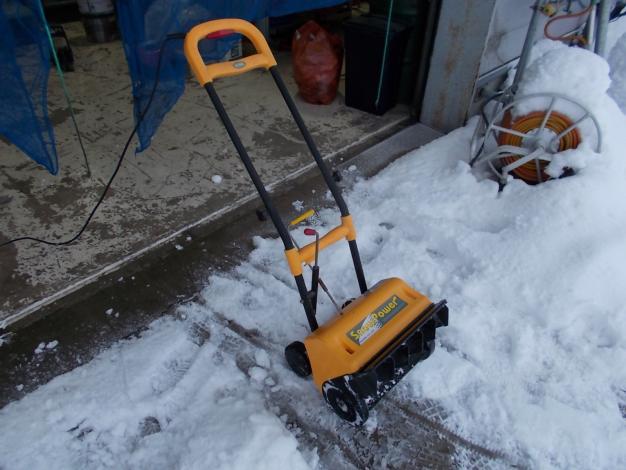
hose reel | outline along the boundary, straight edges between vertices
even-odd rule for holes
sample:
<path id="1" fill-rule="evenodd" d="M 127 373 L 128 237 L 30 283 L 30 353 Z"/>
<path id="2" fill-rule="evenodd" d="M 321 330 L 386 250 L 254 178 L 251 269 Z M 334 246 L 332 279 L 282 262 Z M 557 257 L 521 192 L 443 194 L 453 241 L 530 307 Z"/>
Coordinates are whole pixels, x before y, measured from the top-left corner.
<path id="1" fill-rule="evenodd" d="M 500 102 L 496 103 L 497 108 L 490 119 L 484 118 L 477 127 L 472 139 L 470 165 L 474 166 L 478 163 L 487 163 L 502 185 L 506 184 L 509 174 L 530 184 L 537 184 L 553 178 L 545 171 L 556 155 L 567 150 L 576 149 L 586 139 L 592 148 L 599 153 L 602 143 L 601 131 L 595 116 L 581 104 L 566 96 L 553 93 L 539 93 L 520 97 L 503 106 Z M 573 169 L 565 167 L 562 177 L 573 174 Z M 548 107 L 534 105 L 538 102 L 549 103 Z M 535 111 L 523 112 L 533 107 Z"/>

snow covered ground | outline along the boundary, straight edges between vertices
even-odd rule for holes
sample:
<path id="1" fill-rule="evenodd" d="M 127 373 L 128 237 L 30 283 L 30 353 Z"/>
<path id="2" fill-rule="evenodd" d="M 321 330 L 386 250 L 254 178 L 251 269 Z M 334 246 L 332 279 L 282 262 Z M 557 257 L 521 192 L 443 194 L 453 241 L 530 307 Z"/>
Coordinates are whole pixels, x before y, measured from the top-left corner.
<path id="1" fill-rule="evenodd" d="M 365 432 L 374 447 L 378 426 L 384 431 L 399 407 L 420 409 L 421 403 L 435 403 L 443 411 L 432 419 L 461 437 L 504 455 L 495 467 L 514 463 L 535 468 L 626 468 L 626 422 L 619 407 L 626 404 L 626 212 L 626 152 L 623 142 L 626 118 L 607 92 L 610 84 L 606 62 L 590 53 L 576 49 L 543 47 L 558 63 L 556 67 L 546 54 L 535 59 L 524 88 L 571 92 L 596 114 L 605 140 L 602 154 L 587 152 L 578 175 L 533 187 L 513 179 L 500 194 L 495 182 L 477 178 L 466 163 L 474 122 L 398 160 L 374 178 L 358 182 L 347 197 L 359 231 L 360 247 L 369 283 L 391 276 L 403 277 L 434 300 L 448 298 L 451 326 L 438 330 L 438 348 L 431 358 L 414 369 L 373 415 Z M 356 432 L 340 422 L 324 405 L 311 383 L 293 376 L 282 360 L 282 346 L 307 334 L 307 325 L 278 240 L 258 238 L 248 261 L 231 272 L 213 275 L 200 300 L 183 306 L 177 318 L 162 318 L 140 337 L 118 343 L 90 363 L 56 379 L 0 411 L 0 469 L 77 468 L 252 468 L 293 469 L 318 467 L 339 434 L 349 441 Z M 357 291 L 346 247 L 340 245 L 321 253 L 322 276 L 336 296 L 346 300 Z M 620 37 L 611 54 L 613 84 L 610 93 L 626 110 L 626 64 L 626 36 Z M 323 210 L 320 223 L 329 227 L 338 220 L 335 211 Z M 320 317 L 332 316 L 332 305 L 322 296 Z M 378 464 L 402 466 L 402 461 L 386 462 L 383 455 Z M 306 429 L 305 422 L 315 422 L 315 432 Z M 463 466 L 463 457 L 456 455 L 452 461 Z M 344 461 L 334 468 L 356 466 Z M 421 441 L 407 443 L 419 449 Z"/>

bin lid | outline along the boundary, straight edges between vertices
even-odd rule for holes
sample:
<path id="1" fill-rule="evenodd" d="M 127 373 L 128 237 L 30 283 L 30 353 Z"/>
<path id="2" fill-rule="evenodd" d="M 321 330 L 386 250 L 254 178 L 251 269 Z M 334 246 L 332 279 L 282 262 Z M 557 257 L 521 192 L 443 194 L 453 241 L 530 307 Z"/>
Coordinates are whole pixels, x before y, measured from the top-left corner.
<path id="1" fill-rule="evenodd" d="M 379 34 L 384 35 L 387 27 L 387 17 L 379 15 L 363 15 L 361 16 L 351 18 L 344 22 L 344 29 L 352 31 L 373 34 Z M 392 21 L 390 25 L 390 34 L 396 34 L 401 33 L 409 27 L 404 24 Z"/>

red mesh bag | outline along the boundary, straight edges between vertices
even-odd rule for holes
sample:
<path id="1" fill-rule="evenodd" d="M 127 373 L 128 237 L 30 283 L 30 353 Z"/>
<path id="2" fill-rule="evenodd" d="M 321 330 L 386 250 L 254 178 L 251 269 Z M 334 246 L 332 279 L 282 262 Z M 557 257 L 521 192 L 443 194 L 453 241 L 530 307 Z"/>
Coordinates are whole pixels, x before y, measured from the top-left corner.
<path id="1" fill-rule="evenodd" d="M 314 21 L 309 21 L 295 32 L 292 42 L 292 55 L 294 70 L 294 76 L 301 96 L 305 101 L 315 104 L 330 104 L 336 96 L 343 59 L 343 45 L 340 37 L 327 31 Z"/>

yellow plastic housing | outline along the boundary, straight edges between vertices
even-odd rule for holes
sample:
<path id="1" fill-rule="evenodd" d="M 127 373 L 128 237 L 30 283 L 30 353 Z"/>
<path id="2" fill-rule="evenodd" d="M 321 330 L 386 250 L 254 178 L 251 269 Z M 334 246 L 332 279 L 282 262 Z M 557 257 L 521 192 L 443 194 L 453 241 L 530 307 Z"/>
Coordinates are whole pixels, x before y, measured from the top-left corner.
<path id="1" fill-rule="evenodd" d="M 330 379 L 359 371 L 378 353 L 388 345 L 412 322 L 423 314 L 432 303 L 429 299 L 398 278 L 391 278 L 382 281 L 344 308 L 342 313 L 309 335 L 304 342 L 311 365 L 314 382 L 321 392 L 324 382 Z M 384 308 L 393 301 L 394 297 L 406 304 L 385 323 L 371 334 L 361 345 L 349 336 L 351 332 L 358 331 L 358 326 L 364 324 L 363 329 L 376 320 L 372 316 L 390 315 L 394 307 Z"/>

